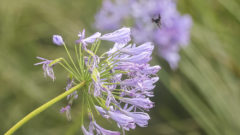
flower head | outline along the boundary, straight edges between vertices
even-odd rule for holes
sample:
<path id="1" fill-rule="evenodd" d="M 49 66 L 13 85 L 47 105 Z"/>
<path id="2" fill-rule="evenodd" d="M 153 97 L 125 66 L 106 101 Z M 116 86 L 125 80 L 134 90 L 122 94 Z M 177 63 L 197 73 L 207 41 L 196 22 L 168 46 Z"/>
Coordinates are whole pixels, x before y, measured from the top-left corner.
<path id="1" fill-rule="evenodd" d="M 85 38 L 85 30 L 78 35 L 79 38 L 75 47 L 76 57 L 76 62 L 69 53 L 67 46 L 63 44 L 69 56 L 70 62 L 61 57 L 54 60 L 47 60 L 42 58 L 38 58 L 44 61 L 36 64 L 36 65 L 43 64 L 44 70 L 45 73 L 50 76 L 54 76 L 52 66 L 58 64 L 59 64 L 65 68 L 69 74 L 69 78 L 65 89 L 68 91 L 75 85 L 84 81 L 87 84 L 80 90 L 75 91 L 67 96 L 68 104 L 59 111 L 62 112 L 66 112 L 67 117 L 70 118 L 70 110 L 72 108 L 73 101 L 78 98 L 78 99 L 82 100 L 81 108 L 82 114 L 88 114 L 90 117 L 89 127 L 85 128 L 83 120 L 85 119 L 82 115 L 82 123 L 81 127 L 84 134 L 89 135 L 97 134 L 104 135 L 118 135 L 121 133 L 117 131 L 112 131 L 105 129 L 96 123 L 95 115 L 100 114 L 103 118 L 110 119 L 116 123 L 120 129 L 126 130 L 135 129 L 137 125 L 141 127 L 146 127 L 150 118 L 146 112 L 154 106 L 154 104 L 149 98 L 154 95 L 152 90 L 155 86 L 154 83 L 158 82 L 158 77 L 155 76 L 160 69 L 160 66 L 151 66 L 147 63 L 151 60 L 151 55 L 154 48 L 153 44 L 149 42 L 144 43 L 140 45 L 132 44 L 127 44 L 131 40 L 130 35 L 130 28 L 122 28 L 111 33 L 102 35 L 98 32 L 89 37 Z M 100 45 L 100 40 L 104 40 L 114 42 L 114 46 L 106 52 L 100 55 L 96 54 Z"/>
<path id="2" fill-rule="evenodd" d="M 192 25 L 192 21 L 190 15 L 181 15 L 177 10 L 176 5 L 176 1 L 172 0 L 114 0 L 110 1 L 108 0 L 104 0 L 102 7 L 95 17 L 96 20 L 95 25 L 98 29 L 103 30 L 110 30 L 114 29 L 119 28 L 123 25 L 132 24 L 132 31 L 131 33 L 136 43 L 144 43 L 150 41 L 154 43 L 158 48 L 159 56 L 165 59 L 169 64 L 172 69 L 176 69 L 178 67 L 178 63 L 180 59 L 179 52 L 180 48 L 188 44 L 190 36 L 190 30 Z"/>

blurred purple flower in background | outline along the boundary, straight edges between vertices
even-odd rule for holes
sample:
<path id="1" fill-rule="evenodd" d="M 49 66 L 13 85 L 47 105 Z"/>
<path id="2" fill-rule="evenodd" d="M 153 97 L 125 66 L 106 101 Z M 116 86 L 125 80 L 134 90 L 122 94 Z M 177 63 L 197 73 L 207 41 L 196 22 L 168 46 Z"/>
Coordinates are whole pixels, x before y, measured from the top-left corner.
<path id="1" fill-rule="evenodd" d="M 114 30 L 118 28 L 120 28 L 122 22 L 125 17 L 127 17 L 130 11 L 130 8 L 126 8 L 127 5 L 125 1 L 121 0 L 118 0 L 113 3 L 111 0 L 105 0 L 103 3 L 103 10 L 100 11 L 96 17 L 96 20 L 100 20 L 96 23 L 96 27 L 101 30 Z"/>
<path id="2" fill-rule="evenodd" d="M 177 10 L 176 5 L 176 1 L 172 0 L 104 0 L 102 7 L 98 13 L 95 18 L 96 20 L 95 25 L 97 29 L 104 30 L 113 30 L 123 26 L 121 25 L 130 25 L 133 27 L 131 33 L 136 43 L 143 43 L 149 41 L 154 42 L 158 47 L 158 54 L 167 61 L 172 69 L 176 69 L 178 67 L 178 63 L 180 59 L 179 52 L 180 48 L 187 45 L 189 42 L 190 34 L 190 30 L 192 25 L 192 21 L 190 15 L 181 15 Z"/>

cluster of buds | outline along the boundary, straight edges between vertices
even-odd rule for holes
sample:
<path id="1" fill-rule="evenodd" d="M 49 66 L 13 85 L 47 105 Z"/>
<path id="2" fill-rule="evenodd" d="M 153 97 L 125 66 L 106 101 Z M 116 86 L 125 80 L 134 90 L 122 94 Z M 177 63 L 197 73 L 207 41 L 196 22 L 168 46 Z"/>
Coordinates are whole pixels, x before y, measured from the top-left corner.
<path id="1" fill-rule="evenodd" d="M 48 76 L 54 80 L 55 79 L 53 67 L 58 64 L 62 66 L 69 74 L 68 83 L 66 87 L 66 91 L 78 84 L 85 81 L 85 86 L 67 96 L 68 104 L 59 111 L 67 114 L 68 119 L 70 119 L 70 110 L 72 106 L 72 103 L 79 99 L 81 100 L 82 111 L 81 126 L 83 133 L 86 135 L 100 134 L 105 135 L 120 135 L 120 131 L 111 131 L 104 128 L 97 124 L 97 115 L 110 120 L 115 121 L 119 128 L 121 128 L 123 132 L 126 130 L 134 129 L 137 125 L 141 127 L 146 127 L 150 118 L 147 112 L 155 105 L 149 98 L 154 96 L 153 90 L 155 86 L 154 83 L 158 81 L 157 73 L 160 69 L 160 66 L 151 66 L 148 64 L 151 59 L 151 55 L 154 48 L 153 43 L 148 42 L 138 45 L 128 43 L 131 41 L 130 34 L 131 32 L 129 28 L 122 28 L 118 30 L 104 35 L 98 32 L 89 37 L 85 37 L 85 30 L 78 34 L 79 38 L 76 42 L 75 49 L 75 57 L 71 55 L 61 36 L 57 35 L 53 35 L 53 42 L 57 45 L 64 46 L 69 58 L 67 59 L 61 57 L 53 60 L 48 60 L 40 57 L 36 57 L 43 61 L 34 65 L 42 64 L 45 76 Z M 113 42 L 114 46 L 109 50 L 101 55 L 97 55 L 100 44 L 102 40 Z M 90 124 L 88 128 L 84 128 L 86 124 Z M 85 118 L 85 115 L 90 116 Z"/>

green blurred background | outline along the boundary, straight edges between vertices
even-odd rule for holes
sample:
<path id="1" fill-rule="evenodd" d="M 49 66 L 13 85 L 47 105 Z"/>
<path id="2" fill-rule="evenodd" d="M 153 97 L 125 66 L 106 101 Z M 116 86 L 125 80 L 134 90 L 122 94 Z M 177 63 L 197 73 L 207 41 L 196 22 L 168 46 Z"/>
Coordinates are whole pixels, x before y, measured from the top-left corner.
<path id="1" fill-rule="evenodd" d="M 192 30 L 192 36 L 190 45 L 181 51 L 181 60 L 179 69 L 173 72 L 164 61 L 156 57 L 153 58 L 152 64 L 160 64 L 163 68 L 159 73 L 160 80 L 155 90 L 155 96 L 153 100 L 156 104 L 155 108 L 151 110 L 150 114 L 152 118 L 147 128 L 139 128 L 126 134 L 139 135 L 240 135 L 240 129 L 240 44 L 240 0 L 178 0 L 178 9 L 183 13 L 188 13 L 192 15 L 194 22 Z M 54 83 L 48 78 L 44 78 L 41 67 L 32 65 L 39 61 L 34 57 L 39 56 L 53 58 L 65 54 L 64 49 L 60 47 L 53 45 L 51 38 L 53 34 L 61 34 L 67 43 L 74 44 L 78 32 L 85 28 L 87 29 L 87 35 L 92 34 L 96 31 L 92 28 L 94 21 L 94 15 L 99 9 L 101 5 L 101 0 L 0 0 L 0 134 L 2 134 L 25 115 L 37 107 L 64 91 L 66 83 L 65 71 L 63 73 L 61 68 L 57 67 L 55 69 L 57 79 Z M 59 109 L 66 104 L 65 100 L 58 103 L 27 123 L 14 134 L 19 135 L 69 135 L 82 134 L 78 122 L 80 110 L 79 104 L 76 104 L 72 110 L 72 116 L 73 120 L 69 122 L 64 115 L 59 113 Z M 108 122 L 105 125 L 111 129 Z"/>

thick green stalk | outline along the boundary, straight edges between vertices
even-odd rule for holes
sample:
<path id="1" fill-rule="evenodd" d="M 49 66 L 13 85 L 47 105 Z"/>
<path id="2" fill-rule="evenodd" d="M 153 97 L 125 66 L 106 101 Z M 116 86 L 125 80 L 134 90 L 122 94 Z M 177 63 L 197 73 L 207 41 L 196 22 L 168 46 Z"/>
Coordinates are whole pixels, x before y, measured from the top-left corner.
<path id="1" fill-rule="evenodd" d="M 68 95 L 80 88 L 84 86 L 85 84 L 85 82 L 81 82 L 81 83 L 77 85 L 65 92 L 56 97 L 39 107 L 33 111 L 23 118 L 17 123 L 7 131 L 4 135 L 10 135 L 12 134 L 19 128 L 27 122 L 45 110 L 57 102 L 61 100 L 67 96 Z"/>

